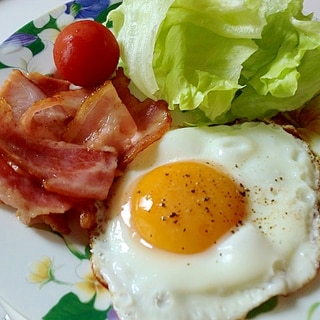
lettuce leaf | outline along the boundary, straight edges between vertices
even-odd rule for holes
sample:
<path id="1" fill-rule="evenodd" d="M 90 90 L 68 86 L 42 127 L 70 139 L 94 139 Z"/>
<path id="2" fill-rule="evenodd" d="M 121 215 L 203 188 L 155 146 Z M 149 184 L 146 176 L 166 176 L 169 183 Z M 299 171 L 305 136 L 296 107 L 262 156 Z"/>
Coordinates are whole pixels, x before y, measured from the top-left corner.
<path id="1" fill-rule="evenodd" d="M 161 24 L 174 0 L 155 0 L 149 1 L 145 0 L 139 1 L 130 0 L 121 2 L 123 3 L 117 9 L 110 12 L 107 18 L 112 21 L 113 29 L 120 47 L 121 59 L 121 63 L 127 76 L 131 79 L 139 90 L 144 94 L 153 99 L 157 99 L 154 95 L 159 89 L 152 66 L 154 48 L 158 31 Z"/>
<path id="2" fill-rule="evenodd" d="M 120 45 L 122 66 L 137 88 L 147 97 L 166 100 L 171 110 L 188 111 L 195 115 L 196 124 L 229 122 L 239 118 L 255 119 L 271 115 L 284 110 L 292 110 L 301 106 L 313 97 L 320 89 L 320 77 L 317 59 L 320 43 L 320 22 L 312 20 L 312 15 L 305 16 L 302 12 L 303 0 L 194 0 L 125 0 L 118 8 L 110 13 L 109 17 L 113 22 L 114 30 Z"/>
<path id="3" fill-rule="evenodd" d="M 290 111 L 297 109 L 303 106 L 313 98 L 320 93 L 320 51 L 315 49 L 311 51 L 306 52 L 297 70 L 300 75 L 297 89 L 294 95 L 284 98 L 276 97 L 269 93 L 265 95 L 260 95 L 252 86 L 248 85 L 232 103 L 232 108 L 225 114 L 224 119 L 220 122 L 228 122 L 235 119 L 243 118 L 247 120 L 254 120 L 254 119 L 271 117 L 275 115 L 279 112 Z"/>

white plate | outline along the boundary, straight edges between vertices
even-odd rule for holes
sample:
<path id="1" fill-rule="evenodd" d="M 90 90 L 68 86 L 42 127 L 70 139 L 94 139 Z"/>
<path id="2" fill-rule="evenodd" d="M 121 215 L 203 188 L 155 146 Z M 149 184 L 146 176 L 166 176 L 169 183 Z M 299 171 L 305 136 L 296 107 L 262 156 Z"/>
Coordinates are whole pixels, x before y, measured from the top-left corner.
<path id="1" fill-rule="evenodd" d="M 95 319 L 116 319 L 107 291 L 102 289 L 92 276 L 89 263 L 89 254 L 86 249 L 87 239 L 84 234 L 75 229 L 71 236 L 66 237 L 44 230 L 27 227 L 18 221 L 13 210 L 4 206 L 0 208 L 0 221 L 1 225 L 0 234 L 1 253 L 0 268 L 0 303 L 2 298 L 26 318 L 31 320 L 44 319 L 76 319 L 80 320 Z M 110 1 L 102 1 L 76 0 L 60 7 L 32 21 L 8 39 L 0 48 L 0 84 L 5 80 L 12 68 L 19 68 L 29 71 L 37 71 L 43 73 L 50 73 L 54 67 L 52 59 L 52 42 L 58 31 L 55 29 L 70 23 L 75 19 L 87 17 L 95 18 L 107 8 Z M 276 308 L 255 318 L 259 320 L 315 320 L 320 318 L 320 276 L 298 293 L 288 298 L 280 298 Z M 320 18 L 320 3 L 316 0 L 305 0 L 305 12 L 315 11 Z M 11 313 L 11 320 L 18 319 L 16 315 Z M 11 68 L 1 67 L 1 63 L 5 64 Z M 22 37 L 21 32 L 28 35 Z M 313 314 L 309 313 L 314 309 Z"/>

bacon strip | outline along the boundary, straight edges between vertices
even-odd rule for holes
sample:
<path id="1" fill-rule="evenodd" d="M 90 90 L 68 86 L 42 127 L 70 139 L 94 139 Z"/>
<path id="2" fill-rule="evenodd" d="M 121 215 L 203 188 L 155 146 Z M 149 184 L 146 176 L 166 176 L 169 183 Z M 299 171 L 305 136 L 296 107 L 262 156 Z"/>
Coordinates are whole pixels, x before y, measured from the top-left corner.
<path id="1" fill-rule="evenodd" d="M 46 76 L 36 72 L 32 72 L 26 75 L 26 77 L 30 80 L 42 91 L 49 97 L 58 93 L 62 91 L 66 91 L 70 89 L 70 87 L 71 83 L 69 81 L 61 79 L 54 78 L 50 76 Z"/>
<path id="2" fill-rule="evenodd" d="M 100 150 L 104 150 L 106 146 L 113 147 L 120 153 L 127 149 L 131 143 L 131 139 L 135 134 L 137 130 L 137 126 L 125 105 L 121 101 L 111 81 L 107 81 L 104 85 L 99 88 L 95 93 L 87 98 L 78 111 L 75 117 L 70 123 L 68 128 L 64 136 L 65 141 L 81 144 L 86 144 L 91 149 Z"/>
<path id="3" fill-rule="evenodd" d="M 41 90 L 20 71 L 18 70 L 13 70 L 8 78 L 0 90 L 0 97 L 2 97 L 9 103 L 12 108 L 13 114 L 15 119 L 19 119 L 21 116 L 33 103 L 46 97 L 46 94 Z"/>
<path id="4" fill-rule="evenodd" d="M 66 130 L 68 124 L 75 115 L 80 106 L 87 97 L 91 94 L 92 90 L 84 89 L 76 89 L 78 90 L 63 91 L 49 97 L 37 101 L 22 114 L 20 121 L 24 129 L 28 134 L 42 138 L 57 140 L 62 140 L 62 136 Z"/>
<path id="5" fill-rule="evenodd" d="M 135 96 L 130 93 L 129 86 L 130 80 L 124 75 L 123 71 L 120 67 L 117 71 L 116 77 L 112 81 L 120 98 L 127 107 L 137 126 L 137 131 L 131 140 L 130 146 L 125 153 L 120 155 L 119 162 L 119 166 L 122 168 L 132 161 L 137 154 L 138 153 L 151 144 L 161 138 L 164 133 L 170 129 L 171 122 L 171 117 L 167 107 L 167 103 L 164 100 L 154 101 L 150 99 L 146 99 L 143 101 L 138 100 Z"/>
<path id="6" fill-rule="evenodd" d="M 13 169 L 1 155 L 0 157 L 0 199 L 3 203 L 19 210 L 19 214 L 23 222 L 29 224 L 32 219 L 40 215 L 43 215 L 51 213 L 58 213 L 60 214 L 65 212 L 74 206 L 75 202 L 72 198 L 49 192 L 42 187 L 33 179 L 28 175 L 22 175 Z"/>
<path id="7" fill-rule="evenodd" d="M 46 139 L 41 140 L 37 140 L 32 137 L 26 137 L 24 133 L 20 131 L 13 121 L 10 106 L 2 99 L 0 102 L 0 149 L 5 156 L 24 170 L 39 179 L 46 190 L 73 197 L 84 198 L 105 199 L 112 183 L 117 165 L 117 158 L 115 153 L 90 150 L 83 146 L 67 143 L 63 141 L 58 142 Z"/>

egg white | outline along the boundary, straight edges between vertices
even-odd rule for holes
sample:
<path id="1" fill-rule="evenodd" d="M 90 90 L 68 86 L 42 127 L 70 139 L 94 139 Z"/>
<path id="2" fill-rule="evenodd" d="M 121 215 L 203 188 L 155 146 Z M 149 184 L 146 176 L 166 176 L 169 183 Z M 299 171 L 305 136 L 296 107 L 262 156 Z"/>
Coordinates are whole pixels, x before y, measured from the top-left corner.
<path id="1" fill-rule="evenodd" d="M 108 285 L 114 299 L 114 306 L 121 319 L 238 319 L 246 315 L 248 311 L 275 295 L 293 293 L 315 276 L 318 266 L 319 254 L 319 217 L 317 208 L 319 199 L 318 188 L 318 167 L 306 144 L 285 131 L 279 126 L 260 123 L 246 123 L 241 125 L 175 129 L 167 133 L 158 141 L 139 154 L 114 185 L 111 192 L 106 213 L 104 207 L 100 207 L 97 235 L 92 238 L 92 263 L 97 276 Z M 138 178 L 154 168 L 166 163 L 184 160 L 210 161 L 222 167 L 247 189 L 248 205 L 248 216 L 237 232 L 228 234 L 215 245 L 201 253 L 189 255 L 170 253 L 144 244 L 140 237 L 130 224 L 130 212 L 126 203 Z"/>

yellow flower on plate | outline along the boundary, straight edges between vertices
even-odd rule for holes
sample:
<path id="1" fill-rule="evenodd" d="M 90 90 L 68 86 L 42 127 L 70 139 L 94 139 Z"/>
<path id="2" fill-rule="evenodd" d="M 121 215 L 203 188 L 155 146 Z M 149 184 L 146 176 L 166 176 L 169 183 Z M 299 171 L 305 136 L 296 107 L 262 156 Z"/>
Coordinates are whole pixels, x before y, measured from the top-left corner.
<path id="1" fill-rule="evenodd" d="M 40 284 L 40 286 L 42 286 L 51 281 L 55 280 L 53 268 L 53 262 L 49 257 L 45 256 L 40 260 L 33 263 L 31 267 L 31 271 L 28 276 L 27 279 L 31 282 Z"/>
<path id="2" fill-rule="evenodd" d="M 95 297 L 94 304 L 95 309 L 100 310 L 106 310 L 110 306 L 111 302 L 111 297 L 109 292 L 94 276 L 91 270 L 89 260 L 82 260 L 81 264 L 80 264 L 76 270 L 77 274 L 81 280 L 73 285 L 72 290 L 79 298 L 81 302 L 86 303 L 90 301 Z"/>

